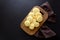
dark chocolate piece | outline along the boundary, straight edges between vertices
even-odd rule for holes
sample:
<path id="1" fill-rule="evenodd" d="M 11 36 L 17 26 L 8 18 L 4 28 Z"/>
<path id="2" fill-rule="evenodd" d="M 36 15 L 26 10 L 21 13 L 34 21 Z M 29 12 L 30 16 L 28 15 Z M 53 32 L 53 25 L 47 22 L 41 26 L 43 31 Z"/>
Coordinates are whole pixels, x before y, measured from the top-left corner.
<path id="1" fill-rule="evenodd" d="M 54 23 L 56 23 L 56 18 L 49 18 L 48 21 Z"/>
<path id="2" fill-rule="evenodd" d="M 43 3 L 41 6 L 44 10 L 48 12 L 48 16 L 49 16 L 48 20 L 49 22 L 56 23 L 56 16 L 55 18 L 56 15 L 53 11 L 49 3 L 47 2 Z"/>
<path id="3" fill-rule="evenodd" d="M 49 16 L 51 16 L 53 13 L 54 15 L 54 13 L 49 3 L 47 2 L 44 3 L 40 6 L 46 11 L 47 11 Z"/>
<path id="4" fill-rule="evenodd" d="M 35 35 L 35 37 L 40 38 L 44 38 L 44 36 L 41 31 L 38 31 Z"/>
<path id="5" fill-rule="evenodd" d="M 56 33 L 51 30 L 48 26 L 44 25 L 45 26 L 42 26 L 40 30 L 43 34 L 45 37 L 46 38 L 48 38 L 56 35 Z M 47 29 L 42 29 L 45 27 Z"/>
<path id="6" fill-rule="evenodd" d="M 55 18 L 56 14 L 52 14 L 54 15 L 51 15 L 48 19 L 49 22 L 56 23 L 56 16 Z"/>

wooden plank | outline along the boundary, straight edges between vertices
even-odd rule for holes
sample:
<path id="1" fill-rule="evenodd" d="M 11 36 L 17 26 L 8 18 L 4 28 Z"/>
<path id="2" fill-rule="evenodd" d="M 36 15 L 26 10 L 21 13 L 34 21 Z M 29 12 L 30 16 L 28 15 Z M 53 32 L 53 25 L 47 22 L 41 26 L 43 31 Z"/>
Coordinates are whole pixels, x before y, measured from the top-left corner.
<path id="1" fill-rule="evenodd" d="M 47 19 L 48 17 L 48 13 L 39 6 L 34 6 L 32 9 L 35 7 L 39 8 L 40 10 L 43 14 L 43 20 L 40 24 L 39 27 L 35 28 L 33 29 L 35 30 L 31 30 L 24 25 L 24 21 L 25 21 L 27 16 L 24 18 L 24 20 L 23 19 L 20 25 L 21 29 L 23 29 L 26 33 L 30 35 L 34 35 L 43 24 Z M 32 11 L 31 9 L 30 13 Z"/>

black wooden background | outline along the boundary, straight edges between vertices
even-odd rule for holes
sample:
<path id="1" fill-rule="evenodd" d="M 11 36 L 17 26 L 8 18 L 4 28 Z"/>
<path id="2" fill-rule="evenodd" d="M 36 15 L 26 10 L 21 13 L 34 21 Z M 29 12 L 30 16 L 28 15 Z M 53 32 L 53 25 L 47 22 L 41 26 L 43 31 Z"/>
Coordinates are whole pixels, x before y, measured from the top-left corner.
<path id="1" fill-rule="evenodd" d="M 28 12 L 31 10 L 31 8 L 36 5 L 39 5 L 40 6 L 42 3 L 46 2 L 47 0 L 0 0 L 0 3 L 1 5 L 0 5 L 0 8 L 1 8 L 1 13 L 0 14 L 1 18 L 0 18 L 0 23 L 2 24 L 0 25 L 0 40 L 39 40 L 38 38 L 34 37 L 28 35 L 24 32 L 19 27 L 20 26 L 20 22 L 23 20 L 24 17 L 27 15 Z M 56 10 L 57 8 L 56 8 L 56 5 L 57 5 L 56 1 L 53 0 L 50 0 L 48 1 L 51 5 L 54 11 L 58 11 Z M 56 32 L 56 29 L 55 30 L 56 26 L 55 27 L 52 27 L 53 30 L 54 31 Z M 52 38 L 50 38 L 51 40 L 56 39 L 56 36 Z M 58 28 L 59 29 L 59 28 Z M 41 39 L 40 40 L 41 40 Z"/>

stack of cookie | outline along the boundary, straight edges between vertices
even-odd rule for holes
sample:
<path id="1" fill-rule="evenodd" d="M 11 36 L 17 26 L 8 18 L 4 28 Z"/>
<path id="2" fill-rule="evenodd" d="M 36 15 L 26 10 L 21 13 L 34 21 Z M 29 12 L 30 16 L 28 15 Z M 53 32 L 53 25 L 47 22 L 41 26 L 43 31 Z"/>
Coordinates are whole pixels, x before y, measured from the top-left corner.
<path id="1" fill-rule="evenodd" d="M 43 21 L 43 17 L 40 11 L 37 7 L 33 8 L 32 10 L 28 15 L 24 23 L 26 27 L 27 27 L 31 30 L 32 30 L 36 27 L 39 27 L 40 24 L 39 23 Z"/>

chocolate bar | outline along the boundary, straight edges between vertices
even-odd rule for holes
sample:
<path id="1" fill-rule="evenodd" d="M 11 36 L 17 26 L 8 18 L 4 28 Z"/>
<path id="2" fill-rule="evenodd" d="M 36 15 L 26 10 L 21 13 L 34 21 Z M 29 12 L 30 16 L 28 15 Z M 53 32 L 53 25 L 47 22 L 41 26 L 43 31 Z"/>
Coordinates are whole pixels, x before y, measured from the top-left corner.
<path id="1" fill-rule="evenodd" d="M 56 35 L 56 33 L 49 28 L 49 27 L 45 25 L 43 26 L 42 27 L 40 30 L 43 34 L 45 37 L 45 38 L 49 38 Z"/>
<path id="2" fill-rule="evenodd" d="M 35 34 L 36 37 L 41 38 L 48 38 L 52 37 L 56 35 L 56 33 L 50 29 L 47 25 L 44 25 L 40 28 L 42 29 L 38 29 L 40 30 Z"/>
<path id="3" fill-rule="evenodd" d="M 49 3 L 47 1 L 45 4 L 44 2 L 41 6 L 44 10 L 48 12 L 49 17 L 47 21 L 54 23 L 56 22 L 56 18 L 55 17 L 56 15 L 53 11 Z"/>
<path id="4" fill-rule="evenodd" d="M 35 37 L 40 38 L 44 38 L 44 36 L 40 30 L 35 34 Z"/>
<path id="5" fill-rule="evenodd" d="M 56 14 L 52 14 L 48 19 L 49 22 L 56 23 Z"/>
<path id="6" fill-rule="evenodd" d="M 47 2 L 44 3 L 40 6 L 46 11 L 47 11 L 49 16 L 51 16 L 53 13 L 54 15 L 54 13 L 49 3 Z"/>

